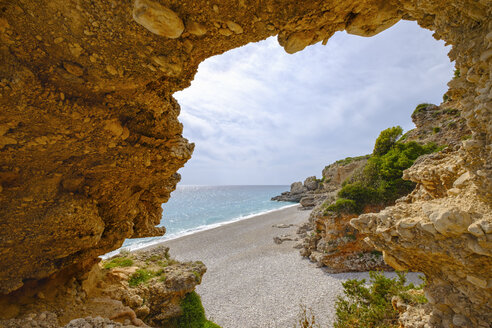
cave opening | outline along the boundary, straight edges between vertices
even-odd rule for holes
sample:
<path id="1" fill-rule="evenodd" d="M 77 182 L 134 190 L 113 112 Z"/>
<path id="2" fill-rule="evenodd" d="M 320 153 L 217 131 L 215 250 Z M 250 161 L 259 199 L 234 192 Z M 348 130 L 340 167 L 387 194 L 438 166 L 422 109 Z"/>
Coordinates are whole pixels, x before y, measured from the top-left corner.
<path id="1" fill-rule="evenodd" d="M 182 180 L 168 202 L 164 204 L 161 225 L 166 227 L 168 233 L 163 237 L 130 240 L 125 243 L 131 249 L 192 233 L 196 227 L 213 227 L 218 222 L 203 219 L 208 214 L 205 206 L 195 211 L 190 210 L 190 206 L 202 206 L 201 200 L 194 199 L 194 189 L 186 188 L 191 186 L 244 185 L 278 185 L 286 189 L 290 183 L 319 173 L 324 166 L 346 157 L 369 154 L 380 131 L 392 126 L 400 125 L 407 131 L 415 127 L 410 116 L 419 103 L 441 103 L 447 88 L 446 83 L 452 78 L 454 65 L 449 60 L 447 53 L 450 49 L 434 39 L 431 32 L 421 28 L 414 22 L 402 21 L 391 28 L 371 38 L 363 38 L 341 32 L 332 37 L 327 45 L 315 44 L 292 56 L 284 52 L 274 37 L 238 48 L 208 59 L 201 64 L 191 86 L 174 94 L 181 107 L 180 119 L 184 127 L 183 136 L 195 143 L 194 154 L 181 170 Z M 259 309 L 257 304 L 244 304 L 229 300 L 228 305 L 220 302 L 230 294 L 242 294 L 240 290 L 223 288 L 218 292 L 221 283 L 211 276 L 222 256 L 216 254 L 214 260 L 205 252 L 190 259 L 188 254 L 179 254 L 183 244 L 171 244 L 171 252 L 180 260 L 199 259 L 211 264 L 211 271 L 198 288 L 208 312 L 212 314 L 220 307 L 233 307 L 242 313 L 234 316 L 246 318 Z M 333 307 L 333 299 L 327 296 L 328 302 L 317 301 L 318 293 L 313 292 L 310 296 L 296 302 L 306 304 L 319 313 L 326 312 Z M 367 278 L 367 273 L 352 273 L 335 279 Z M 217 211 L 227 211 L 226 206 L 214 206 Z M 232 270 L 229 274 L 242 277 L 241 272 Z M 419 281 L 416 274 L 409 277 L 414 283 Z M 267 295 L 258 290 L 258 295 L 266 300 Z M 322 322 L 332 320 L 329 314 Z M 249 299 L 245 294 L 236 299 Z M 267 305 L 269 312 L 277 310 Z"/>
<path id="2" fill-rule="evenodd" d="M 350 222 L 384 253 L 394 267 L 423 271 L 429 278 L 426 292 L 431 302 L 421 324 L 486 328 L 491 320 L 490 298 L 491 156 L 490 152 L 492 29 L 490 1 L 323 1 L 319 2 L 273 1 L 197 1 L 138 0 L 121 2 L 56 0 L 42 5 L 35 1 L 10 1 L 2 6 L 0 21 L 0 73 L 0 200 L 2 269 L 0 275 L 0 318 L 13 319 L 13 326 L 27 326 L 32 319 L 64 324 L 73 319 L 99 315 L 141 325 L 140 316 L 148 323 L 163 319 L 162 300 L 175 300 L 167 310 L 178 312 L 180 299 L 164 294 L 151 301 L 147 288 L 130 289 L 131 271 L 119 270 L 120 276 L 99 265 L 97 257 L 121 246 L 125 238 L 157 236 L 165 231 L 155 227 L 161 219 L 161 204 L 166 202 L 179 180 L 178 170 L 190 159 L 193 147 L 182 135 L 178 104 L 172 94 L 189 86 L 199 64 L 209 57 L 274 35 L 289 54 L 331 38 L 334 32 L 344 30 L 359 35 L 374 36 L 402 19 L 417 20 L 420 26 L 433 31 L 435 37 L 454 45 L 448 57 L 456 63 L 457 71 L 450 81 L 448 95 L 456 106 L 445 115 L 461 114 L 470 133 L 453 147 L 424 159 L 407 172 L 418 188 L 408 201 L 385 208 L 385 213 L 366 215 Z M 372 89 L 357 102 L 354 94 L 338 103 L 315 95 L 316 105 L 289 101 L 304 114 L 290 117 L 285 104 L 277 103 L 264 106 L 282 111 L 272 118 L 284 117 L 291 125 L 276 134 L 287 140 L 270 139 L 263 132 L 278 126 L 261 125 L 270 117 L 231 119 L 195 131 L 224 143 L 208 147 L 215 151 L 205 158 L 217 169 L 224 162 L 219 179 L 205 169 L 195 175 L 203 179 L 201 184 L 238 178 L 238 183 L 257 183 L 278 179 L 285 184 L 281 174 L 292 167 L 243 175 L 241 164 L 258 155 L 261 166 L 273 169 L 270 160 L 283 143 L 291 145 L 286 132 L 312 128 L 311 140 L 302 133 L 293 136 L 303 142 L 303 152 L 286 153 L 304 160 L 309 175 L 319 170 L 307 167 L 312 163 L 326 161 L 336 151 L 314 143 L 319 139 L 348 139 L 315 133 L 307 107 L 320 114 L 326 109 L 332 122 L 317 121 L 325 131 L 344 116 L 354 118 L 354 126 L 342 120 L 343 132 L 360 131 L 377 123 L 360 111 L 370 104 L 379 110 L 378 117 L 388 118 L 402 106 L 390 106 Z M 277 254 L 261 265 L 237 266 L 237 261 L 221 260 L 224 249 L 210 252 L 209 260 L 221 261 L 220 268 L 236 264 L 235 285 L 246 293 L 259 284 L 258 271 L 277 262 L 294 263 L 300 257 L 282 258 Z M 318 285 L 334 286 L 318 275 L 307 285 L 286 285 L 297 270 L 269 270 L 267 276 L 280 278 L 261 290 L 266 301 L 277 296 L 271 287 L 279 286 L 285 291 L 299 289 L 321 301 Z M 152 281 L 157 284 L 188 281 L 193 289 L 205 270 L 203 264 L 194 263 L 179 275 L 163 276 L 164 271 L 156 270 Z M 214 150 L 227 150 L 227 137 L 217 138 L 212 132 L 225 125 L 237 134 L 229 139 L 239 144 L 240 127 L 250 121 L 254 123 L 243 135 L 257 137 L 225 156 Z M 80 303 L 98 302 L 96 288 L 107 281 L 100 274 L 113 276 L 121 289 L 94 308 Z M 410 92 L 433 78 L 436 71 L 414 69 L 413 73 L 422 73 L 423 78 L 404 88 Z M 290 68 L 298 78 L 323 71 L 305 69 L 294 63 Z M 183 119 L 195 127 L 201 123 L 196 114 L 183 108 Z M 266 157 L 254 149 L 259 140 L 272 143 Z M 211 237 L 190 246 L 201 251 L 217 240 Z M 234 254 L 238 259 L 262 247 L 250 245 Z M 243 305 L 223 307 L 234 318 Z M 272 85 L 289 86 L 290 76 L 286 75 Z M 420 98 L 407 107 L 410 112 L 418 102 L 441 102 Z M 183 171 L 190 180 L 194 169 L 191 162 Z M 267 314 L 276 317 L 275 311 L 290 312 L 279 305 Z M 386 87 L 398 99 L 396 82 Z M 317 89 L 309 75 L 302 83 Z M 201 140 L 186 130 L 185 135 L 197 143 Z M 221 279 L 214 289 L 220 292 L 226 284 Z M 218 276 L 213 265 L 209 266 L 209 277 Z M 442 132 L 435 126 L 429 130 L 439 137 Z M 279 298 L 296 301 L 289 292 Z M 412 44 L 394 42 L 400 49 Z M 412 49 L 428 49 L 417 42 Z M 345 106 L 352 110 L 336 116 Z M 238 160 L 232 169 L 228 158 Z M 159 255 L 169 261 L 167 250 Z M 302 95 L 298 87 L 289 93 Z M 380 77 L 382 69 L 369 75 Z M 325 87 L 325 94 L 338 89 Z M 319 46 L 304 49 L 309 54 Z M 387 58 L 382 68 L 392 66 Z M 177 293 L 183 297 L 189 290 L 181 290 Z M 242 58 L 232 64 L 241 67 Z M 138 260 L 144 268 L 147 258 Z M 144 280 L 149 272 L 139 272 Z M 372 82 L 361 79 L 362 86 Z M 255 70 L 268 72 L 268 67 Z"/>

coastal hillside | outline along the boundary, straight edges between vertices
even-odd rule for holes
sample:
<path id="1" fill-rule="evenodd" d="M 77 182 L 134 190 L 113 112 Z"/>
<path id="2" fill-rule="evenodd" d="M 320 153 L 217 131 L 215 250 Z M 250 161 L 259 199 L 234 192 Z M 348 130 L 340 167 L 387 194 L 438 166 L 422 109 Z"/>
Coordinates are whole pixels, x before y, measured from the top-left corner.
<path id="1" fill-rule="evenodd" d="M 455 63 L 456 74 L 448 84 L 444 109 L 458 109 L 470 133 L 454 146 L 416 159 L 413 166 L 403 172 L 404 184 L 411 180 L 415 188 L 408 196 L 377 213 L 364 213 L 350 222 L 377 249 L 384 252 L 385 261 L 396 269 L 420 271 L 427 277 L 425 292 L 429 305 L 424 309 L 409 308 L 400 327 L 448 327 L 489 328 L 492 321 L 492 77 L 492 7 L 489 0 L 374 0 L 314 1 L 270 0 L 261 1 L 149 0 L 119 1 L 37 0 L 1 1 L 0 21 L 0 317 L 15 326 L 16 320 L 27 320 L 16 326 L 33 327 L 72 327 L 131 326 L 135 311 L 129 312 L 130 322 L 113 317 L 92 318 L 100 323 L 78 324 L 80 312 L 71 313 L 62 307 L 75 299 L 87 315 L 92 314 L 88 294 L 80 291 L 81 286 L 97 284 L 92 273 L 102 255 L 119 248 L 126 239 L 164 235 L 166 229 L 159 226 L 163 203 L 167 202 L 181 177 L 177 172 L 191 157 L 194 145 L 182 136 L 183 127 L 178 119 L 180 108 L 173 94 L 189 86 L 201 62 L 231 49 L 274 36 L 287 53 L 293 54 L 317 43 L 326 43 L 336 32 L 343 31 L 357 36 L 372 37 L 403 20 L 414 21 L 451 47 L 448 58 Z M 340 210 L 346 205 L 360 212 L 365 210 L 354 196 L 337 194 Z M 34 304 L 44 304 L 46 285 L 57 297 L 57 306 L 48 306 L 41 312 Z M 436 139 L 448 137 L 441 132 L 445 126 L 432 124 Z M 396 146 L 379 157 L 402 150 L 407 146 Z M 379 182 L 386 172 L 372 176 Z M 204 314 L 201 319 L 197 327 L 205 327 Z M 452 112 L 443 112 L 441 116 L 452 117 Z M 42 322 L 52 318 L 49 326 Z"/>
<path id="2" fill-rule="evenodd" d="M 316 206 L 311 213 L 308 223 L 298 231 L 304 239 L 301 255 L 307 257 L 312 261 L 332 272 L 383 270 L 392 270 L 384 260 L 383 254 L 365 241 L 365 236 L 350 225 L 350 220 L 357 217 L 362 213 L 376 213 L 390 205 L 394 205 L 395 201 L 410 194 L 415 189 L 415 183 L 403 180 L 403 171 L 424 156 L 446 148 L 453 149 L 470 136 L 470 132 L 461 116 L 460 111 L 445 104 L 438 106 L 430 104 L 419 104 L 411 115 L 416 128 L 404 134 L 401 128 L 395 127 L 382 131 L 375 143 L 373 154 L 342 159 L 325 167 L 319 180 L 314 177 L 307 178 L 303 184 L 296 182 L 292 184 L 290 191 L 272 199 L 277 200 L 298 200 L 303 207 Z"/>

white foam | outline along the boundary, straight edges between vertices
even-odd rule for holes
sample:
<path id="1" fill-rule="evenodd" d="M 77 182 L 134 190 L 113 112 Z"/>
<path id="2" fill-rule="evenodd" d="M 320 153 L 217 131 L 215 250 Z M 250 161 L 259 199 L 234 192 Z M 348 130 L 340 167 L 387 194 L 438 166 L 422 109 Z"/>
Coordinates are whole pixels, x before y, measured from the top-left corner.
<path id="1" fill-rule="evenodd" d="M 229 224 L 263 215 L 284 209 L 296 206 L 299 206 L 299 202 L 294 204 L 291 204 L 278 208 L 264 211 L 244 216 L 240 216 L 230 220 L 222 222 L 206 225 L 202 225 L 195 228 L 189 229 L 176 233 L 167 235 L 151 240 L 144 241 L 125 246 L 113 251 L 100 256 L 103 260 L 119 254 L 121 250 L 128 251 L 134 251 L 158 244 L 162 242 L 179 238 L 193 234 L 199 232 L 212 229 Z"/>

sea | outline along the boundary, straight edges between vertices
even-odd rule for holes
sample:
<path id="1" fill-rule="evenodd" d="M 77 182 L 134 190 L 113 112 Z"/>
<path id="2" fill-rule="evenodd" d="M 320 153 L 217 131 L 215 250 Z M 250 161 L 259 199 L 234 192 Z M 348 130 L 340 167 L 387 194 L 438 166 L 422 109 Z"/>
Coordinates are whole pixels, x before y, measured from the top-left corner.
<path id="1" fill-rule="evenodd" d="M 166 235 L 158 237 L 127 239 L 119 250 L 114 251 L 102 257 L 106 258 L 115 255 L 123 249 L 131 251 L 139 249 L 165 241 L 234 222 L 288 207 L 297 205 L 297 203 L 271 201 L 272 197 L 290 189 L 289 185 L 256 185 L 208 186 L 181 185 L 172 192 L 170 200 L 162 205 L 163 215 L 159 226 L 166 226 Z"/>

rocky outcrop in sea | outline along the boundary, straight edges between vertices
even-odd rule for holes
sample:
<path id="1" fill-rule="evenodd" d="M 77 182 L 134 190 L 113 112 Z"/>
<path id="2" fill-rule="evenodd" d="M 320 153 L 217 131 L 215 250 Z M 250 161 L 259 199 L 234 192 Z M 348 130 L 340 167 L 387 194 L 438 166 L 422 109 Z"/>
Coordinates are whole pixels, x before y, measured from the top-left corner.
<path id="1" fill-rule="evenodd" d="M 311 209 L 329 199 L 334 199 L 336 192 L 341 186 L 342 182 L 349 178 L 359 169 L 364 166 L 367 160 L 367 155 L 355 158 L 347 158 L 329 165 L 324 168 L 322 172 L 322 179 L 317 179 L 315 175 L 304 179 L 304 183 L 300 182 L 295 182 L 291 184 L 290 190 L 272 198 L 275 201 L 299 202 L 302 209 Z"/>

